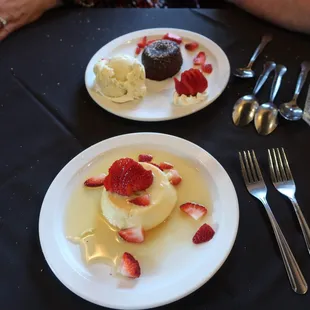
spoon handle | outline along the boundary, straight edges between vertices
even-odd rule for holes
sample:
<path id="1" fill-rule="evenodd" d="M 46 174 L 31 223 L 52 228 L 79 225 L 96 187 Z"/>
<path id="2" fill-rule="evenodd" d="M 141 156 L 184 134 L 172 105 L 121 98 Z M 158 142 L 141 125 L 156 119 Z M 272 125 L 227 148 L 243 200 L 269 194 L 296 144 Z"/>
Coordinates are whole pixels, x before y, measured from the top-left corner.
<path id="1" fill-rule="evenodd" d="M 259 77 L 253 90 L 253 95 L 256 95 L 259 91 L 266 81 L 270 73 L 275 69 L 276 65 L 276 63 L 271 61 L 269 61 L 264 64 L 263 71 Z"/>
<path id="2" fill-rule="evenodd" d="M 275 75 L 272 83 L 270 95 L 270 102 L 274 103 L 273 102 L 274 100 L 280 87 L 283 75 L 286 73 L 287 69 L 284 65 L 282 65 L 278 64 L 275 69 Z"/>
<path id="3" fill-rule="evenodd" d="M 297 100 L 298 97 L 306 79 L 309 71 L 310 69 L 310 62 L 308 61 L 303 61 L 301 65 L 301 69 L 297 82 L 294 95 L 293 100 Z"/>
<path id="4" fill-rule="evenodd" d="M 250 69 L 252 66 L 254 62 L 265 47 L 272 39 L 272 35 L 271 34 L 267 34 L 263 36 L 260 43 L 254 52 L 247 67 L 248 68 Z"/>

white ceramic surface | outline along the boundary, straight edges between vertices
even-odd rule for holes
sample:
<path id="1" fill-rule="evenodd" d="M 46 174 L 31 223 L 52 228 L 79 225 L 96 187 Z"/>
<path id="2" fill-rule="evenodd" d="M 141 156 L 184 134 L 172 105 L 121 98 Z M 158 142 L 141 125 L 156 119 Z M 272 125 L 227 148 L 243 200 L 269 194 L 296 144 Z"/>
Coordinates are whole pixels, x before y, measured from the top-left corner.
<path id="1" fill-rule="evenodd" d="M 114 114 L 124 118 L 141 121 L 159 121 L 175 119 L 197 112 L 210 104 L 219 97 L 226 87 L 230 74 L 230 67 L 228 59 L 226 55 L 218 45 L 208 38 L 197 33 L 179 29 L 163 28 L 156 28 L 152 29 L 147 29 L 130 33 L 115 39 L 104 46 L 92 57 L 87 67 L 85 75 L 85 82 L 87 90 L 94 101 L 101 107 Z M 112 102 L 94 91 L 94 86 L 95 76 L 93 72 L 93 68 L 96 62 L 102 58 L 109 57 L 119 54 L 126 54 L 134 56 L 137 43 L 146 35 L 149 39 L 158 39 L 168 32 L 181 36 L 183 39 L 184 43 L 194 41 L 198 42 L 200 46 L 196 51 L 190 52 L 185 49 L 182 43 L 181 48 L 183 59 L 183 64 L 180 73 L 175 76 L 179 77 L 181 72 L 189 69 L 193 67 L 193 59 L 199 51 L 205 51 L 207 58 L 207 63 L 211 63 L 213 67 L 213 71 L 211 75 L 206 75 L 209 83 L 207 100 L 202 103 L 188 106 L 175 106 L 173 103 L 173 95 L 175 90 L 173 78 L 160 82 L 147 80 L 147 94 L 143 99 L 121 104 Z M 141 61 L 141 53 L 138 57 Z"/>
<path id="2" fill-rule="evenodd" d="M 203 149 L 192 143 L 180 138 L 168 135 L 153 133 L 135 133 L 115 137 L 101 142 L 90 147 L 71 160 L 57 175 L 47 192 L 42 205 L 39 222 L 39 234 L 42 249 L 47 262 L 58 279 L 74 293 L 89 301 L 102 306 L 118 309 L 146 309 L 170 303 L 183 297 L 196 290 L 211 278 L 221 266 L 229 254 L 234 243 L 237 232 L 239 219 L 239 210 L 237 196 L 233 185 L 229 177 L 221 165 L 208 153 Z M 191 160 L 198 167 L 206 181 L 213 205 L 212 220 L 215 225 L 216 234 L 210 242 L 197 246 L 193 245 L 192 242 L 185 242 L 181 247 L 175 248 L 166 256 L 160 258 L 161 264 L 157 266 L 154 272 L 147 273 L 136 280 L 125 279 L 121 281 L 110 275 L 110 267 L 103 264 L 99 264 L 88 266 L 82 261 L 79 247 L 73 244 L 66 239 L 64 230 L 65 224 L 64 218 L 68 200 L 77 184 L 82 184 L 92 162 L 96 161 L 104 153 L 115 148 L 121 149 L 128 146 L 152 149 L 161 149 Z"/>

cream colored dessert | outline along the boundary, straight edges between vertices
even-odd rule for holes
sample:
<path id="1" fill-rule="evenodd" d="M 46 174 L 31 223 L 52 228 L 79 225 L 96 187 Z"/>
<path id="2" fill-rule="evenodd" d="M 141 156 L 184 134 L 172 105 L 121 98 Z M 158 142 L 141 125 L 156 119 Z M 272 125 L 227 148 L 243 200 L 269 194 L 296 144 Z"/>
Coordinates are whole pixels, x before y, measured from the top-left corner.
<path id="1" fill-rule="evenodd" d="M 176 91 L 174 94 L 173 101 L 175 105 L 180 106 L 185 106 L 197 104 L 204 102 L 207 98 L 207 93 L 205 92 L 201 93 L 197 93 L 197 95 L 195 96 L 178 95 L 178 94 Z"/>
<path id="2" fill-rule="evenodd" d="M 151 202 L 149 206 L 143 207 L 130 203 L 128 197 L 123 196 L 103 190 L 101 201 L 101 208 L 103 216 L 107 219 L 110 224 L 121 229 L 142 226 L 144 230 L 149 230 L 159 225 L 170 215 L 176 204 L 177 199 L 177 195 L 175 187 L 171 185 L 166 174 L 156 167 L 148 163 L 139 163 L 147 170 L 151 170 L 154 178 L 153 183 L 146 191 L 146 193 L 150 194 Z"/>
<path id="3" fill-rule="evenodd" d="M 145 78 L 145 72 L 144 67 L 137 59 L 127 55 L 119 55 L 106 59 L 102 59 L 98 61 L 94 67 L 94 72 L 96 76 L 96 91 L 111 100 L 115 102 L 121 103 L 141 98 L 146 94 Z"/>
<path id="4" fill-rule="evenodd" d="M 167 161 L 172 164 L 182 177 L 182 182 L 174 188 L 177 194 L 177 201 L 169 217 L 160 225 L 145 232 L 145 241 L 140 244 L 125 242 L 118 234 L 119 229 L 111 225 L 102 214 L 101 202 L 102 198 L 102 188 L 92 189 L 81 185 L 76 187 L 71 193 L 66 212 L 64 230 L 67 238 L 80 246 L 83 261 L 87 264 L 102 262 L 113 267 L 117 266 L 124 252 L 129 252 L 137 259 L 143 263 L 143 274 L 152 276 L 160 267 L 160 262 L 176 249 L 180 250 L 192 239 L 193 233 L 206 221 L 212 224 L 212 201 L 208 191 L 208 183 L 196 164 L 189 160 L 162 150 L 137 148 L 133 146 L 129 148 L 114 149 L 104 153 L 102 158 L 91 163 L 87 171 L 85 178 L 98 175 L 104 172 L 106 173 L 115 160 L 123 157 L 138 158 L 139 154 L 152 154 L 156 163 Z M 189 219 L 187 214 L 180 211 L 179 206 L 187 201 L 194 201 L 207 207 L 209 212 L 206 217 L 197 221 Z M 153 185 L 146 191 L 151 192 Z M 81 182 L 85 181 L 84 176 Z M 140 208 L 149 208 L 136 206 Z"/>

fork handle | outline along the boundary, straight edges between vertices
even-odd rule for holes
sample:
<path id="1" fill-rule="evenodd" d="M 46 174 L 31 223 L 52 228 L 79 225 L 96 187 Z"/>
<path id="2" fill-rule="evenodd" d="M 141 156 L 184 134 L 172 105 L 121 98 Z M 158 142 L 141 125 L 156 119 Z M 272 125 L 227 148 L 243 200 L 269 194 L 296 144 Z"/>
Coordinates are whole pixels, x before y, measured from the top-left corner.
<path id="1" fill-rule="evenodd" d="M 276 220 L 268 203 L 266 199 L 261 200 L 264 205 L 266 210 L 274 232 L 279 248 L 287 273 L 291 286 L 294 291 L 299 294 L 304 294 L 307 292 L 308 288 L 307 284 L 301 271 L 282 232 Z"/>
<path id="2" fill-rule="evenodd" d="M 297 202 L 296 198 L 290 198 L 297 216 L 304 238 L 309 253 L 310 255 L 310 229 L 299 206 Z"/>

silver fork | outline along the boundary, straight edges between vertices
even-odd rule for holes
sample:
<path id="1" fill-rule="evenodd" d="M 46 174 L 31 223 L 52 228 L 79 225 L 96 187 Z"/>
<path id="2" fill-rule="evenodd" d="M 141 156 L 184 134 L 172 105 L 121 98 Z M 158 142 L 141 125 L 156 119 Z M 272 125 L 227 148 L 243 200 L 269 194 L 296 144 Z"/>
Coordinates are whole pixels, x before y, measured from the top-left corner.
<path id="1" fill-rule="evenodd" d="M 242 174 L 248 191 L 252 195 L 256 198 L 261 201 L 264 206 L 273 229 L 286 270 L 291 286 L 294 291 L 299 294 L 304 294 L 307 292 L 308 286 L 298 265 L 282 232 L 266 199 L 267 192 L 267 188 L 264 181 L 263 177 L 256 158 L 255 152 L 252 149 L 252 152 L 248 151 L 244 151 L 242 155 L 239 151 L 239 156 L 241 167 Z"/>
<path id="2" fill-rule="evenodd" d="M 296 188 L 295 184 L 284 149 L 282 147 L 280 152 L 278 148 L 274 149 L 268 150 L 268 155 L 270 172 L 272 181 L 276 189 L 290 200 L 293 206 L 301 228 L 304 238 L 309 253 L 310 255 L 310 231 L 309 227 L 299 206 L 295 197 Z"/>

